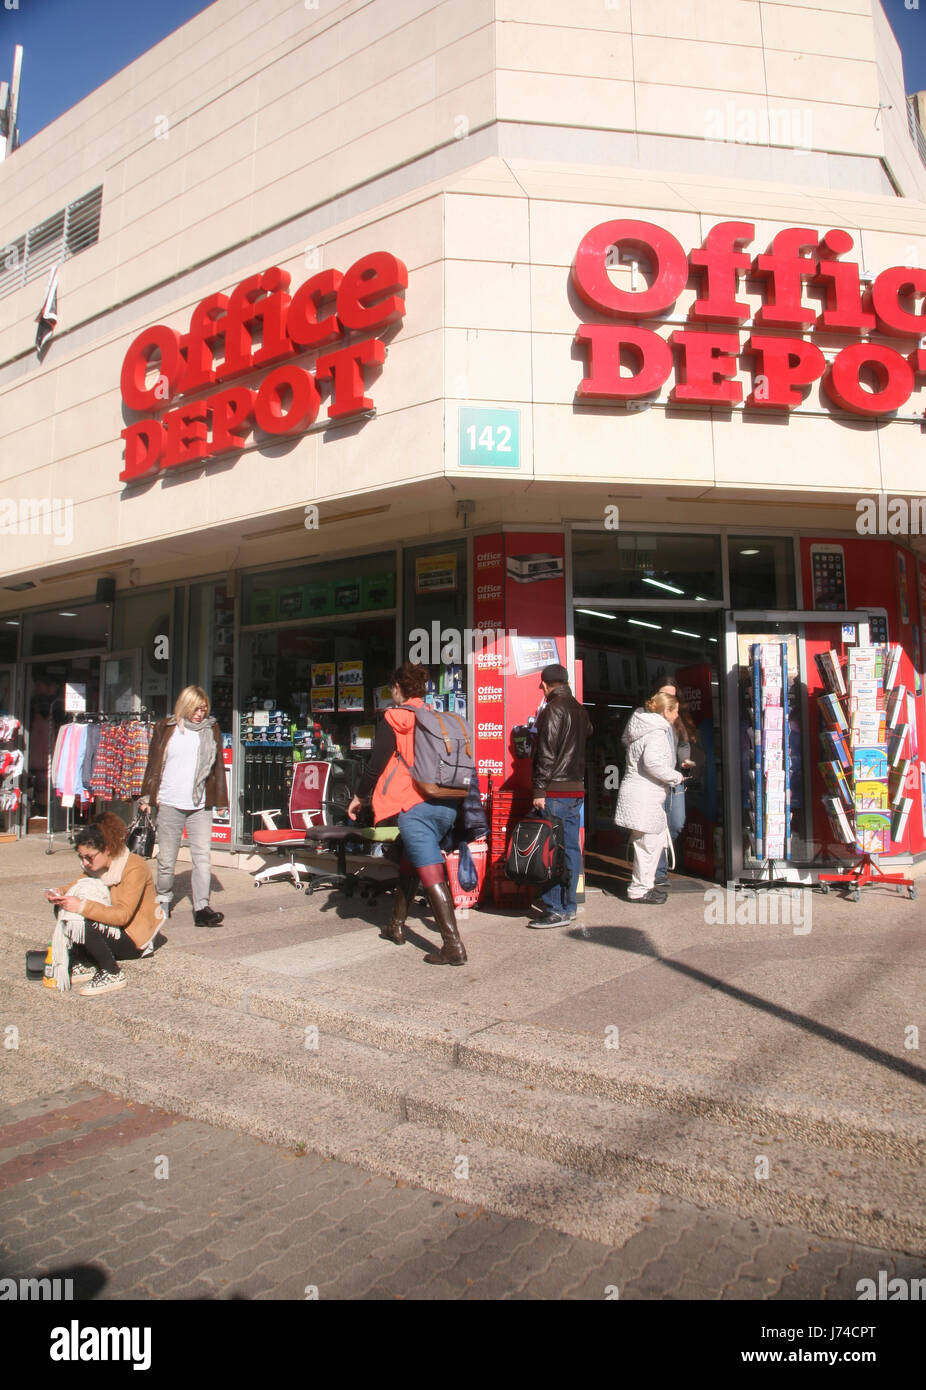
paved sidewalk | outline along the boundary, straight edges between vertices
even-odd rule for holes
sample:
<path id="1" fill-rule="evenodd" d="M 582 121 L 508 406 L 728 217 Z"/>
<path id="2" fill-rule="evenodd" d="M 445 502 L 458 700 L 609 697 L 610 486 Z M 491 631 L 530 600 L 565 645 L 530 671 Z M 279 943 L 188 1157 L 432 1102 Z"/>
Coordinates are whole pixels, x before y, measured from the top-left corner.
<path id="1" fill-rule="evenodd" d="M 823 1113 L 839 1108 L 886 1117 L 900 1113 L 926 1121 L 926 900 L 911 901 L 885 888 L 866 890 L 858 905 L 835 893 L 786 898 L 765 893 L 721 901 L 709 884 L 676 877 L 665 906 L 633 906 L 611 892 L 592 891 L 574 927 L 528 931 L 524 911 L 475 910 L 460 925 L 470 964 L 460 969 L 432 969 L 421 962 L 436 938 L 421 902 L 410 919 L 409 943 L 399 950 L 377 936 L 391 911 L 391 893 L 371 904 L 333 892 L 308 897 L 284 881 L 255 890 L 250 874 L 218 866 L 212 903 L 227 919 L 214 931 L 193 927 L 188 867 L 180 866 L 177 905 L 164 933 L 172 960 L 184 958 L 219 981 L 226 966 L 244 966 L 258 989 L 276 977 L 314 997 L 326 996 L 378 1008 L 414 1027 L 464 1037 L 485 1029 L 506 1030 L 513 1044 L 541 1051 L 545 1038 L 592 1062 L 633 1066 L 690 1083 L 817 1098 Z M 40 889 L 74 874 L 76 856 L 66 845 L 49 857 L 39 836 L 0 848 L 0 931 L 33 932 L 36 948 L 49 940 L 51 917 Z M 714 921 L 732 905 L 734 920 Z"/>
<path id="2" fill-rule="evenodd" d="M 454 1201 L 414 1187 L 126 1102 L 87 1087 L 77 1086 L 0 1107 L 0 1278 L 71 1277 L 76 1299 L 267 1299 L 590 1300 L 627 1299 L 856 1300 L 858 1279 L 926 1278 L 926 1262 L 711 1211 L 665 1196 L 621 1249 L 562 1234 L 538 1224 L 494 1215 L 463 1200 Z M 14 1059 L 13 1087 L 41 1089 L 42 1075 L 22 1059 Z"/>

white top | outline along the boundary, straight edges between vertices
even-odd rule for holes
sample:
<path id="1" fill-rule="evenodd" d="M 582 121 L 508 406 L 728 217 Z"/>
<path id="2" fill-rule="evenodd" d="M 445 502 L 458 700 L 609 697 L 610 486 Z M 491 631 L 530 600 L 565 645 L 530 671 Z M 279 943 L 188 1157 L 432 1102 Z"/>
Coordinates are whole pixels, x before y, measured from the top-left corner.
<path id="1" fill-rule="evenodd" d="M 166 753 L 158 793 L 158 803 L 186 811 L 201 809 L 205 804 L 205 788 L 198 804 L 194 805 L 192 797 L 194 780 L 201 734 L 186 729 L 178 723 L 167 743 Z"/>

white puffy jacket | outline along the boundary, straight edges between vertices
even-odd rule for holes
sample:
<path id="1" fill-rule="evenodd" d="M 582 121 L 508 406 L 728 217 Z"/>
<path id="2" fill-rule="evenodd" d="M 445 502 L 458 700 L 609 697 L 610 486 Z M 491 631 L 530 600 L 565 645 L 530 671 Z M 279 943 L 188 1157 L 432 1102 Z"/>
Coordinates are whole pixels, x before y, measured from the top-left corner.
<path id="1" fill-rule="evenodd" d="M 683 781 L 683 775 L 675 766 L 674 737 L 667 739 L 666 732 L 672 733 L 671 727 L 662 715 L 649 712 L 642 708 L 633 711 L 622 738 L 626 750 L 626 770 L 620 786 L 614 820 L 618 826 L 644 833 L 657 833 L 666 829 L 665 799 L 667 789 Z"/>

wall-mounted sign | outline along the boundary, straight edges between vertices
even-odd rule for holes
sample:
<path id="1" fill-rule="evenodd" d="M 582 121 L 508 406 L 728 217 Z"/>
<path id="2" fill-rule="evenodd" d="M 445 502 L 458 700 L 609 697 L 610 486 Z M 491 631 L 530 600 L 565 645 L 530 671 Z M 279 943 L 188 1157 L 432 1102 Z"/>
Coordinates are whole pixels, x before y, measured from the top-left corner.
<path id="1" fill-rule="evenodd" d="M 457 590 L 457 558 L 455 554 L 443 554 L 417 557 L 415 563 L 415 590 L 417 594 Z"/>
<path id="2" fill-rule="evenodd" d="M 476 466 L 498 468 L 519 468 L 519 426 L 520 412 L 516 410 L 459 407 L 459 466 Z"/>
<path id="3" fill-rule="evenodd" d="M 883 270 L 863 293 L 859 263 L 842 259 L 855 245 L 847 231 L 786 228 L 775 235 L 767 253 L 752 256 L 742 248 L 755 237 L 754 223 L 725 221 L 711 228 L 700 247 L 687 254 L 674 236 L 653 223 L 623 219 L 598 224 L 580 241 L 572 271 L 573 284 L 582 301 L 612 322 L 581 324 L 575 339 L 587 352 L 588 372 L 575 393 L 579 401 L 634 402 L 657 395 L 674 371 L 671 402 L 789 412 L 802 403 L 805 390 L 818 380 L 832 405 L 861 417 L 881 417 L 900 410 L 926 373 L 926 349 L 918 345 L 925 335 L 926 270 L 899 265 Z M 658 321 L 674 304 L 692 276 L 701 289 L 688 314 L 693 327 L 674 330 L 664 337 L 640 321 Z M 652 281 L 637 289 L 621 289 L 608 274 L 608 269 L 637 250 L 653 269 Z M 743 275 L 764 285 L 764 304 L 756 310 L 737 298 Z M 807 333 L 835 334 L 865 339 L 830 351 L 830 360 Z M 805 285 L 822 292 L 823 309 L 806 306 L 801 298 Z M 754 387 L 745 398 L 736 371 L 751 363 Z M 866 340 L 871 332 L 896 340 L 896 347 Z M 738 328 L 748 323 L 750 332 L 743 343 Z"/>
<path id="4" fill-rule="evenodd" d="M 228 294 L 210 294 L 194 308 L 186 335 L 160 324 L 146 329 L 130 344 L 121 369 L 121 394 L 127 409 L 145 416 L 122 431 L 126 463 L 119 479 L 128 483 L 154 472 L 244 449 L 247 433 L 256 427 L 270 437 L 292 437 L 314 425 L 321 408 L 321 383 L 330 391 L 326 417 L 334 423 L 373 410 L 373 401 L 365 395 L 364 369 L 384 363 L 386 345 L 374 334 L 405 316 L 406 265 L 388 252 L 376 252 L 360 258 L 344 274 L 332 268 L 308 278 L 291 297 L 289 273 L 276 266 L 243 281 Z M 324 348 L 311 370 L 290 360 Z M 239 379 L 266 372 L 261 381 L 246 384 Z M 185 397 L 196 397 L 169 410 L 170 403 Z M 221 343 L 222 357 L 216 361 L 216 348 Z"/>

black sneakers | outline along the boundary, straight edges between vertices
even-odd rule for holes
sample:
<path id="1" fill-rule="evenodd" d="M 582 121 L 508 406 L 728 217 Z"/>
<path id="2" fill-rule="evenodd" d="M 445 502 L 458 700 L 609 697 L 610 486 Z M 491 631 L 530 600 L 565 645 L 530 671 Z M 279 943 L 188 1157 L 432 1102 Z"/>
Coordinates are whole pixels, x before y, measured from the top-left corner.
<path id="1" fill-rule="evenodd" d="M 664 891 L 654 888 L 640 897 L 632 897 L 628 896 L 627 901 L 633 904 L 664 904 L 668 898 L 668 894 Z"/>
<path id="2" fill-rule="evenodd" d="M 199 927 L 212 928 L 220 925 L 224 919 L 224 914 L 215 912 L 207 906 L 194 912 L 194 926 Z"/>

